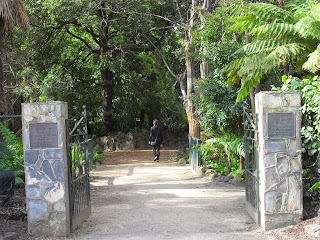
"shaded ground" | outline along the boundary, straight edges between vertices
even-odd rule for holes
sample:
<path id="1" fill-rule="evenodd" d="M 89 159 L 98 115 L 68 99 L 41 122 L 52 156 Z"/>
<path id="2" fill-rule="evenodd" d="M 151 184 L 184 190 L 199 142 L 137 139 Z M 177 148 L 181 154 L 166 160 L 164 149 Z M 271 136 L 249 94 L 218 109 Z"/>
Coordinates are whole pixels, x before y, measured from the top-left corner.
<path id="1" fill-rule="evenodd" d="M 125 151 L 108 153 L 102 165 L 92 173 L 91 191 L 92 195 L 92 216 L 68 238 L 62 239 L 92 239 L 96 240 L 121 239 L 141 240 L 172 239 L 181 240 L 185 239 L 244 240 L 310 240 L 316 238 L 308 236 L 302 229 L 307 224 L 320 224 L 319 217 L 308 220 L 296 226 L 269 232 L 265 235 L 256 225 L 247 214 L 244 209 L 244 189 L 236 187 L 226 183 L 211 182 L 207 177 L 197 178 L 188 167 L 169 161 L 175 154 L 175 150 L 168 150 L 162 151 L 159 163 L 153 162 L 152 150 L 147 151 Z M 10 202 L 11 214 L 4 213 L 5 209 L 0 207 L 0 231 L 14 231 L 19 233 L 19 239 L 32 240 L 38 240 L 43 239 L 30 237 L 26 234 L 27 224 L 23 212 L 23 188 L 15 193 L 15 199 Z M 10 219 L 3 216 L 14 216 L 13 211 L 18 216 L 22 213 L 19 220 Z"/>
<path id="2" fill-rule="evenodd" d="M 109 153 L 103 165 L 94 172 L 92 184 L 93 200 L 93 212 L 91 218 L 79 229 L 71 235 L 71 239 L 97 239 L 101 240 L 116 239 L 194 239 L 236 240 L 247 239 L 267 239 L 246 213 L 244 209 L 244 189 L 239 189 L 229 184 L 223 183 L 213 183 L 205 178 L 196 178 L 189 168 L 167 161 L 176 151 L 162 151 L 159 163 L 152 161 L 152 151 L 130 151 Z"/>
<path id="3" fill-rule="evenodd" d="M 2 206 L 2 200 L 4 196 L 0 196 L 0 234 L 5 231 L 8 232 L 17 232 L 20 236 L 19 240 L 20 239 L 26 239 L 25 232 L 26 234 L 27 228 L 27 224 L 25 208 L 25 189 L 23 188 L 15 188 L 14 190 L 14 194 L 10 199 L 8 203 L 4 206 Z"/>

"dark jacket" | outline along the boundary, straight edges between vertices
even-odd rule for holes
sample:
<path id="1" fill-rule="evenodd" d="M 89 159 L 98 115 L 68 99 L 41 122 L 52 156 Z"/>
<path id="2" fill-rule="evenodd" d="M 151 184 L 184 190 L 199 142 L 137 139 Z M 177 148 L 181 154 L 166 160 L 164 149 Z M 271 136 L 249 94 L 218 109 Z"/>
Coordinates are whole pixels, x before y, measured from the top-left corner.
<path id="1" fill-rule="evenodd" d="M 150 130 L 150 141 L 154 141 L 157 140 L 157 144 L 161 144 L 163 143 L 163 139 L 162 130 L 159 126 L 152 126 Z"/>

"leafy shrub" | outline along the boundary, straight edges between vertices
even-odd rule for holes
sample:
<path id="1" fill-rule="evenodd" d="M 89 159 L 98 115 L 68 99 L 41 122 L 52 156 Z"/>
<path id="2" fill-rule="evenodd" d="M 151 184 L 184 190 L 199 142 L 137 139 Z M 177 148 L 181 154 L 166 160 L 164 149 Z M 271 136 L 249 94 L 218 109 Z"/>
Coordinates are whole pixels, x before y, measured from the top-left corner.
<path id="1" fill-rule="evenodd" d="M 210 166 L 220 172 L 230 174 L 228 173 L 234 172 L 238 170 L 240 165 L 239 160 L 240 155 L 244 156 L 243 142 L 242 138 L 236 135 L 229 133 L 225 133 L 218 137 L 209 138 L 204 143 L 200 145 L 199 150 L 201 154 L 202 158 L 202 162 L 203 162 L 205 166 Z"/>
<path id="2" fill-rule="evenodd" d="M 20 175 L 24 173 L 24 165 L 23 148 L 22 137 L 16 137 L 14 133 L 7 128 L 4 124 L 0 122 L 0 132 L 4 140 L 4 142 L 0 142 L 0 160 L 1 158 L 0 167 L 0 171 L 4 171 L 13 170 L 15 173 L 16 179 L 16 183 L 24 183 L 21 177 L 18 176 L 22 176 Z"/>

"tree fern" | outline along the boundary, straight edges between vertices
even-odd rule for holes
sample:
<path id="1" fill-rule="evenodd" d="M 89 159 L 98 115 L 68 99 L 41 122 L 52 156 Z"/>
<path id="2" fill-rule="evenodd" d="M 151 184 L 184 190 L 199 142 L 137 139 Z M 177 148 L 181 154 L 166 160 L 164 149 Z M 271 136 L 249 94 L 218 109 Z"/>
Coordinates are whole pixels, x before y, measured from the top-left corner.
<path id="1" fill-rule="evenodd" d="M 251 87 L 253 87 L 255 82 L 259 82 L 263 75 L 270 73 L 273 69 L 277 68 L 286 63 L 294 60 L 297 64 L 298 71 L 301 67 L 306 70 L 314 73 L 320 69 L 320 3 L 315 0 L 299 1 L 301 0 L 291 0 L 284 10 L 272 4 L 262 3 L 256 3 L 248 4 L 238 12 L 238 16 L 234 16 L 230 21 L 237 21 L 229 29 L 240 31 L 250 30 L 250 34 L 255 37 L 252 42 L 242 47 L 235 53 L 241 56 L 228 65 L 225 69 L 230 82 L 234 83 L 241 80 L 242 86 L 239 92 L 238 100 L 243 98 L 248 94 Z"/>

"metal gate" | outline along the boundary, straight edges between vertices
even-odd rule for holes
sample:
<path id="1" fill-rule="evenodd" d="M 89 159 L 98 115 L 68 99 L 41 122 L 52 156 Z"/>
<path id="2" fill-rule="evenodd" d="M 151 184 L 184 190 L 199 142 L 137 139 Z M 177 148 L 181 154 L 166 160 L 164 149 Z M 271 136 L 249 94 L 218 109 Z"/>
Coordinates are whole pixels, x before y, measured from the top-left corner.
<path id="1" fill-rule="evenodd" d="M 201 142 L 201 140 L 193 136 L 191 136 L 190 142 L 189 155 L 190 165 L 194 171 L 195 170 L 202 164 L 201 162 L 201 158 L 200 154 L 198 150 L 198 146 Z"/>
<path id="2" fill-rule="evenodd" d="M 90 185 L 89 179 L 90 167 L 92 162 L 93 152 L 92 143 L 92 139 L 89 139 L 88 132 L 86 109 L 84 105 L 84 109 L 81 115 L 80 120 L 74 120 L 73 124 L 67 120 L 67 154 L 69 174 L 69 183 L 70 205 L 71 231 L 73 231 L 80 225 L 90 216 L 91 212 Z"/>
<path id="3" fill-rule="evenodd" d="M 259 210 L 260 212 L 259 201 L 259 180 L 258 157 L 258 133 L 257 129 L 258 117 L 257 115 L 255 121 L 252 116 L 253 115 L 248 112 L 248 108 L 244 105 L 243 123 L 244 121 L 244 139 L 245 161 L 245 168 L 246 190 L 246 209 L 249 214 L 254 220 L 258 224 L 260 224 L 260 215 Z"/>

